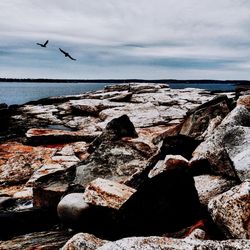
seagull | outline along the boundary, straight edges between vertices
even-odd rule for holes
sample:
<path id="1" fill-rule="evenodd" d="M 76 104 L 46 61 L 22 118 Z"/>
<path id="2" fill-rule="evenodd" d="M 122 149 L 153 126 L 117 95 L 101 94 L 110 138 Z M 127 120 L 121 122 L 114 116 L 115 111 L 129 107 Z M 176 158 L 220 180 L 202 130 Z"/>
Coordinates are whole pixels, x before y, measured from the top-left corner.
<path id="1" fill-rule="evenodd" d="M 66 52 L 60 48 L 58 49 L 66 56 L 64 57 L 68 57 L 72 60 L 76 60 L 77 59 L 72 58 L 69 53 Z"/>
<path id="2" fill-rule="evenodd" d="M 45 48 L 47 45 L 49 41 L 48 39 L 44 44 L 39 43 L 35 43 L 38 45 L 40 45 L 40 46 Z"/>

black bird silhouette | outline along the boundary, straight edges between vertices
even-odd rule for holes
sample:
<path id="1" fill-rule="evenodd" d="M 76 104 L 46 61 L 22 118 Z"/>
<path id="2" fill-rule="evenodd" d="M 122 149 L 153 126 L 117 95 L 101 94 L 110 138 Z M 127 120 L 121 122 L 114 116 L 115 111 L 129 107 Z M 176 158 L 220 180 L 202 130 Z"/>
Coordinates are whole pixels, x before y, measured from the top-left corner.
<path id="1" fill-rule="evenodd" d="M 69 53 L 66 52 L 60 48 L 58 49 L 63 53 L 65 57 L 68 57 L 72 60 L 76 60 L 76 59 L 71 57 Z"/>
<path id="2" fill-rule="evenodd" d="M 44 44 L 38 43 L 35 44 L 42 46 L 40 47 L 46 47 L 49 41 L 48 39 Z"/>

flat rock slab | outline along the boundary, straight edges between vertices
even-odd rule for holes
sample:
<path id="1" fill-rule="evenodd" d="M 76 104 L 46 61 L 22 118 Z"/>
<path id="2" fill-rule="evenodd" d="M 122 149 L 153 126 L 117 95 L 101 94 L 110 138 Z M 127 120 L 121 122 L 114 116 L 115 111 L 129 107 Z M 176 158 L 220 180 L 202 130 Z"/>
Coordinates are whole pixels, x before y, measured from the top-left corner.
<path id="1" fill-rule="evenodd" d="M 43 232 L 37 232 L 20 236 L 7 241 L 0 241 L 0 249 L 3 250 L 13 250 L 18 249 L 22 250 L 29 249 L 42 249 L 51 250 L 58 249 L 64 245 L 71 236 L 70 232 L 64 231 L 47 231 Z"/>
<path id="2" fill-rule="evenodd" d="M 15 183 L 20 183 L 28 180 L 35 170 L 39 169 L 42 165 L 46 163 L 51 161 L 51 157 L 55 154 L 56 150 L 52 148 L 36 147 L 27 146 L 20 143 L 14 142 L 5 143 L 0 145 L 0 183 L 5 182 L 14 184 Z"/>
<path id="3" fill-rule="evenodd" d="M 84 201 L 93 205 L 113 208 L 115 209 L 119 209 L 125 201 L 126 202 L 129 198 L 136 190 L 125 185 L 112 181 L 99 178 L 97 178 L 97 179 L 89 183 L 86 187 L 86 189 L 83 195 L 83 197 Z"/>
<path id="4" fill-rule="evenodd" d="M 99 132 L 95 132 L 90 134 L 84 133 L 84 131 L 76 131 L 76 132 L 60 130 L 40 129 L 29 129 L 26 133 L 26 137 L 28 141 L 28 143 L 33 145 L 50 144 L 64 143 L 68 142 L 81 141 L 87 141 L 89 142 L 96 138 L 96 136 L 100 135 L 100 133 Z"/>

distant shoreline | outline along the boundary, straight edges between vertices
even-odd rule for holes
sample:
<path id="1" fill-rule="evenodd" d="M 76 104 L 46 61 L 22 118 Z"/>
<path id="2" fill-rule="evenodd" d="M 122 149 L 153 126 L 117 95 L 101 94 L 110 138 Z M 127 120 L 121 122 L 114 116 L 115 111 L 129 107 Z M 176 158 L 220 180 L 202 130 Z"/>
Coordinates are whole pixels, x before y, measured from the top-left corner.
<path id="1" fill-rule="evenodd" d="M 143 83 L 164 83 L 169 84 L 173 83 L 178 84 L 178 83 L 183 84 L 206 84 L 210 83 L 217 84 L 226 84 L 245 85 L 250 85 L 250 81 L 246 80 L 207 80 L 203 79 L 197 80 L 188 80 L 166 79 L 153 80 L 143 79 L 55 79 L 35 78 L 37 79 L 25 78 L 20 79 L 12 78 L 0 78 L 0 82 L 21 82 L 48 83 L 128 83 L 132 82 Z"/>

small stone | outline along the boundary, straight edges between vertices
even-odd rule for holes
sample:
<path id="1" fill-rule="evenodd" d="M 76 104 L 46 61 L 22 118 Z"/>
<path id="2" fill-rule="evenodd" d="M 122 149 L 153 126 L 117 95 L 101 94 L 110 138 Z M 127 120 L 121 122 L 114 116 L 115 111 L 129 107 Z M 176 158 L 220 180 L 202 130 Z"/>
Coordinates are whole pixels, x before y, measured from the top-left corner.
<path id="1" fill-rule="evenodd" d="M 83 197 L 83 193 L 71 193 L 62 198 L 62 199 L 59 203 L 57 208 L 57 212 L 59 217 L 64 223 L 69 224 L 75 223 L 82 218 L 83 214 L 86 214 L 86 211 L 90 209 L 89 203 L 85 202 L 85 201 Z"/>

